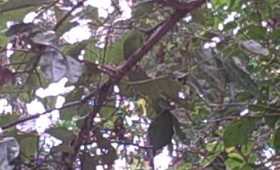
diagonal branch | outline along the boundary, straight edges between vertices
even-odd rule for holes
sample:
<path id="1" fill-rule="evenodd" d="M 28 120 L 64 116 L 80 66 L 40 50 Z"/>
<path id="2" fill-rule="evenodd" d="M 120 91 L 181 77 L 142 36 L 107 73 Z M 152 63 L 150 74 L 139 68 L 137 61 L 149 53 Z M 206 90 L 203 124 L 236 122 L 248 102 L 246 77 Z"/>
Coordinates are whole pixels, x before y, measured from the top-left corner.
<path id="1" fill-rule="evenodd" d="M 63 160 L 67 160 L 65 161 L 69 163 L 65 169 L 72 169 L 72 165 L 75 160 L 80 148 L 80 146 L 84 144 L 93 123 L 93 119 L 100 110 L 111 90 L 112 86 L 120 81 L 139 61 L 143 58 L 146 53 L 148 53 L 156 43 L 160 41 L 163 36 L 175 26 L 178 21 L 183 18 L 186 14 L 195 9 L 200 7 L 207 0 L 197 0 L 192 2 L 185 6 L 184 10 L 176 10 L 174 14 L 169 17 L 159 28 L 156 29 L 146 41 L 142 47 L 137 50 L 130 56 L 129 56 L 127 60 L 117 68 L 116 75 L 111 79 L 104 83 L 97 92 L 95 100 L 96 104 L 93 111 L 85 118 L 84 123 L 77 137 L 71 142 L 71 146 L 72 146 L 75 152 L 72 154 L 66 154 L 68 153 L 63 154 Z"/>
<path id="2" fill-rule="evenodd" d="M 155 44 L 169 31 L 175 26 L 177 22 L 187 14 L 191 9 L 184 11 L 177 11 L 171 16 L 160 26 L 155 30 L 147 40 L 142 47 L 135 51 L 127 60 L 127 61 L 118 67 L 118 73 L 117 80 L 120 80 L 132 67 L 136 65 L 136 63 L 140 61 L 143 57 L 144 55 L 148 53 Z M 196 8 L 200 6 L 205 0 L 200 0 L 196 2 L 200 2 L 200 3 L 193 5 L 192 4 L 193 8 Z"/>
<path id="3" fill-rule="evenodd" d="M 69 16 L 70 18 L 70 16 L 73 12 L 74 11 L 78 8 L 82 6 L 83 6 L 83 5 L 86 0 L 82 0 L 79 2 L 68 12 L 57 22 L 53 29 L 53 30 L 57 31 L 55 30 L 59 30 L 58 29 L 63 23 L 63 21 L 64 23 Z"/>

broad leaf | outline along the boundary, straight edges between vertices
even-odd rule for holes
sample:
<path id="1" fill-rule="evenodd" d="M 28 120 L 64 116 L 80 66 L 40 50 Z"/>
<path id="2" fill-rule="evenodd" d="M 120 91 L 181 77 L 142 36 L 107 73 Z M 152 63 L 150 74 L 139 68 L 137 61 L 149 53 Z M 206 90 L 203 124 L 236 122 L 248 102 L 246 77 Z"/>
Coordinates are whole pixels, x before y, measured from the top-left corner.
<path id="1" fill-rule="evenodd" d="M 61 55 L 63 54 L 55 50 L 51 49 L 46 51 L 45 51 L 41 57 L 40 63 L 41 69 L 44 74 L 45 78 L 49 80 L 54 82 L 58 81 L 64 77 L 68 78 L 68 80 L 72 83 L 73 83 L 77 82 L 82 74 L 83 70 L 83 64 L 75 59 L 71 57 L 66 57 Z"/>
<path id="2" fill-rule="evenodd" d="M 134 53 L 138 48 L 142 46 L 143 42 L 143 34 L 141 32 L 137 31 L 132 31 L 130 32 L 129 32 L 126 39 L 123 44 L 123 54 L 125 59 L 129 59 L 127 58 Z"/>
<path id="3" fill-rule="evenodd" d="M 70 56 L 74 58 L 78 58 L 78 57 L 81 53 L 81 51 L 85 49 L 89 42 L 88 40 L 84 40 L 84 41 L 76 43 L 75 44 L 66 46 L 63 51 L 64 51 L 65 55 Z"/>
<path id="4" fill-rule="evenodd" d="M 229 157 L 225 162 L 225 164 L 228 169 L 237 170 L 241 169 L 241 168 L 244 164 L 244 160 L 241 155 L 240 155 L 236 153 L 231 153 L 230 152 Z"/>
<path id="5" fill-rule="evenodd" d="M 91 111 L 92 111 L 92 106 L 88 104 L 84 104 L 82 105 L 74 106 L 69 108 L 63 109 L 60 113 L 60 117 L 62 120 L 66 120 L 71 121 L 74 116 L 78 117 L 82 117 L 86 115 Z M 84 89 L 80 88 L 76 88 L 75 90 L 70 93 L 66 96 L 66 102 L 70 102 L 77 101 L 81 100 L 84 94 Z"/>
<path id="6" fill-rule="evenodd" d="M 20 146 L 21 159 L 22 158 L 27 160 L 31 159 L 36 156 L 38 149 L 39 136 L 38 136 L 34 134 L 26 134 L 20 135 L 22 134 L 18 135 L 17 134 L 16 138 Z"/>
<path id="7" fill-rule="evenodd" d="M 1 126 L 9 123 L 15 121 L 18 117 L 19 119 L 19 115 L 15 113 L 10 113 L 12 114 L 1 114 L 0 117 L 0 124 Z"/>
<path id="8" fill-rule="evenodd" d="M 60 127 L 54 127 L 56 128 L 51 128 L 47 130 L 46 129 L 46 133 L 47 133 L 63 141 L 64 142 L 70 142 L 75 136 L 72 131 L 67 130 L 66 128 Z"/>
<path id="9" fill-rule="evenodd" d="M 173 128 L 173 116 L 169 111 L 165 111 L 167 112 L 162 113 L 157 117 L 153 120 L 148 129 L 148 137 L 150 145 L 153 147 L 153 151 L 154 153 L 158 150 L 167 145 L 170 144 L 174 133 Z"/>
<path id="10" fill-rule="evenodd" d="M 172 99 L 176 99 L 178 97 L 178 93 L 181 89 L 182 87 L 180 83 L 168 77 L 164 76 L 155 79 L 151 78 L 146 79 L 137 81 L 126 82 L 122 82 L 121 86 L 120 84 L 121 90 L 121 94 L 132 95 L 136 93 L 145 96 L 149 97 L 149 100 L 156 103 L 159 96 L 164 96 L 168 97 Z M 145 74 L 139 73 L 135 74 L 135 72 L 133 72 L 134 74 L 134 78 L 145 78 Z M 133 77 L 133 74 L 130 75 Z"/>
<path id="11" fill-rule="evenodd" d="M 251 132 L 253 131 L 255 127 L 256 119 L 250 118 L 246 118 L 239 120 L 232 123 L 225 128 L 224 134 L 223 139 L 224 137 L 224 143 L 226 147 L 236 146 L 239 145 L 243 145 L 248 143 Z"/>
<path id="12" fill-rule="evenodd" d="M 246 40 L 248 41 L 243 41 L 241 44 L 243 48 L 244 48 L 250 52 L 254 54 L 266 56 L 270 55 L 269 54 L 269 50 L 265 48 L 259 43 L 257 41 L 251 40 Z"/>
<path id="13" fill-rule="evenodd" d="M 250 37 L 249 38 L 256 40 L 263 40 L 267 38 L 267 31 L 265 27 L 264 27 L 253 25 L 246 27 L 246 31 L 249 32 L 246 34 Z"/>

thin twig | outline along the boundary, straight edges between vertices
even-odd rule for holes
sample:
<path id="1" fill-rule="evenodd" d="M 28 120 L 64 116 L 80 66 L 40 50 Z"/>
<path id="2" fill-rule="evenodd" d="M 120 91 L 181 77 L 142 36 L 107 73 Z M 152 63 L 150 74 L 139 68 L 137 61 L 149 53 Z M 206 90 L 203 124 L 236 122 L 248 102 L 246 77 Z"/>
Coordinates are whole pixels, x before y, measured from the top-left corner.
<path id="1" fill-rule="evenodd" d="M 54 27 L 54 31 L 57 31 L 59 27 L 63 24 L 64 20 L 65 22 L 66 20 L 72 13 L 74 11 L 78 8 L 82 6 L 83 6 L 83 5 L 86 0 L 82 0 L 79 2 L 74 6 L 73 7 L 73 8 L 60 19 Z"/>
<path id="2" fill-rule="evenodd" d="M 71 107 L 81 104 L 81 101 L 73 101 L 75 102 L 70 102 L 66 104 L 63 107 L 59 108 L 53 108 L 49 109 L 44 112 L 36 114 L 23 118 L 17 120 L 4 125 L 0 127 L 0 129 L 5 130 L 9 128 L 13 127 L 17 125 L 25 122 L 31 120 L 38 118 L 41 116 L 51 112 L 55 110 L 61 110 Z"/>

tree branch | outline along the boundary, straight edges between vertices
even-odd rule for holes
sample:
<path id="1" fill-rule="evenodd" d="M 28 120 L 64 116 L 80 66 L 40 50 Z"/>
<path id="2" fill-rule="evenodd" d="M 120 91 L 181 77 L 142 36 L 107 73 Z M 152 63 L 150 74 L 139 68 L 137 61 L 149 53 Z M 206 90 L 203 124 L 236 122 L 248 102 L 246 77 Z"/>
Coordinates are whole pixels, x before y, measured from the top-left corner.
<path id="1" fill-rule="evenodd" d="M 65 14 L 56 24 L 53 29 L 54 29 L 55 32 L 61 25 L 62 25 L 65 20 L 66 22 L 66 20 L 72 13 L 74 11 L 78 8 L 82 6 L 83 6 L 83 5 L 85 1 L 86 0 L 82 0 L 79 2 L 74 6 L 73 7 L 70 11 Z"/>
<path id="2" fill-rule="evenodd" d="M 184 10 L 177 11 L 172 15 L 158 28 L 151 35 L 146 41 L 142 47 L 137 50 L 130 56 L 129 56 L 127 60 L 117 68 L 116 72 L 116 76 L 104 83 L 101 87 L 97 92 L 96 97 L 96 106 L 92 112 L 85 118 L 84 123 L 78 135 L 71 143 L 71 145 L 75 152 L 71 155 L 65 154 L 63 155 L 67 158 L 63 160 L 66 160 L 71 164 L 64 168 L 70 170 L 74 161 L 76 160 L 76 156 L 78 153 L 81 145 L 85 142 L 84 140 L 89 136 L 89 132 L 93 123 L 93 119 L 95 115 L 99 112 L 107 97 L 110 92 L 110 90 L 114 84 L 118 83 L 122 78 L 124 76 L 143 58 L 146 53 L 148 53 L 157 42 L 160 41 L 163 36 L 174 27 L 179 20 L 183 18 L 186 14 L 195 9 L 200 7 L 206 0 L 198 0 L 192 2 L 185 6 Z"/>
<path id="3" fill-rule="evenodd" d="M 55 108 L 49 109 L 44 112 L 36 114 L 26 117 L 22 118 L 6 124 L 0 127 L 0 129 L 5 130 L 9 128 L 13 127 L 17 125 L 28 121 L 31 120 L 38 118 L 41 116 L 51 112 L 57 109 L 61 110 L 71 107 L 81 104 L 81 101 L 73 101 L 75 102 L 70 102 L 66 104 L 63 107 L 59 108 Z"/>
<path id="4" fill-rule="evenodd" d="M 183 18 L 186 14 L 195 9 L 201 6 L 206 0 L 198 0 L 190 3 L 189 2 L 187 6 L 185 6 L 184 10 L 175 11 L 175 13 L 160 26 L 154 32 L 150 37 L 144 44 L 142 47 L 137 50 L 128 58 L 126 62 L 119 66 L 117 70 L 119 75 L 117 77 L 116 75 L 117 81 L 121 79 L 132 67 L 136 65 L 137 62 L 141 60 L 146 53 L 163 37 L 169 30 L 175 26 L 178 21 Z"/>

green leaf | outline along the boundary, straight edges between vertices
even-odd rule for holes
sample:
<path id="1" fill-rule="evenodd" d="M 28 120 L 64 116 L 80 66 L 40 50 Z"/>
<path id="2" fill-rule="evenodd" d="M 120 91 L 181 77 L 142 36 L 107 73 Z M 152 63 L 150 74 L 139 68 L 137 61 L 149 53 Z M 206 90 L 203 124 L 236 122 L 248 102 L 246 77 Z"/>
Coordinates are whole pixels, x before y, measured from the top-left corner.
<path id="1" fill-rule="evenodd" d="M 98 61 L 101 62 L 105 62 L 101 64 L 120 64 L 123 60 L 123 46 L 124 42 L 127 38 L 127 34 L 124 34 L 121 38 L 116 40 L 116 41 L 111 44 L 108 44 L 108 45 L 105 50 L 102 48 L 97 47 L 97 41 L 93 39 L 90 39 L 85 51 L 85 60 L 96 63 L 94 62 Z M 104 61 L 103 60 L 104 52 L 105 54 Z"/>
<path id="2" fill-rule="evenodd" d="M 76 43 L 75 44 L 64 47 L 64 51 L 63 49 L 65 55 L 68 56 L 70 56 L 77 59 L 81 52 L 81 51 L 85 49 L 89 42 L 89 40 L 84 40 L 84 41 Z"/>
<path id="3" fill-rule="evenodd" d="M 160 95 L 161 96 L 165 96 L 172 99 L 176 99 L 179 91 L 183 88 L 182 87 L 180 83 L 168 77 L 164 76 L 156 78 L 150 78 L 142 80 L 137 81 L 125 82 L 121 82 L 120 89 L 121 87 L 121 94 L 132 95 L 136 93 L 144 96 L 148 97 L 151 102 L 156 103 Z M 130 74 L 136 78 L 136 79 L 141 78 L 141 79 L 146 77 L 145 73 L 139 73 L 131 71 L 135 74 Z"/>
<path id="4" fill-rule="evenodd" d="M 209 154 L 209 156 L 205 157 L 207 158 L 202 159 L 200 165 L 201 163 L 202 167 L 206 168 L 207 167 L 216 160 L 216 158 L 220 155 L 216 153 L 217 154 Z"/>
<path id="5" fill-rule="evenodd" d="M 29 160 L 33 158 L 36 154 L 38 150 L 38 148 L 39 136 L 32 134 L 25 134 L 21 135 L 17 135 L 16 138 L 20 146 L 20 148 L 21 158 L 25 160 Z"/>
<path id="6" fill-rule="evenodd" d="M 236 2 L 236 0 L 230 0 L 229 7 L 229 9 L 231 9 L 235 6 Z"/>
<path id="7" fill-rule="evenodd" d="M 138 31 L 132 31 L 128 33 L 127 37 L 124 42 L 123 45 L 123 54 L 125 59 L 129 59 L 127 58 L 134 53 L 137 49 L 143 45 L 144 37 L 143 33 L 142 33 Z"/>
<path id="8" fill-rule="evenodd" d="M 120 64 L 122 61 L 123 63 L 124 58 L 127 59 L 123 56 L 127 56 L 127 57 L 131 54 L 142 45 L 142 41 L 143 42 L 141 38 L 143 38 L 141 33 L 137 31 L 132 31 L 128 33 L 123 35 L 122 37 L 112 44 L 108 46 L 105 52 L 106 52 L 105 63 L 112 64 Z M 102 49 L 102 53 L 104 52 Z"/>
<path id="9" fill-rule="evenodd" d="M 275 44 L 279 44 L 280 42 L 280 38 L 279 40 L 280 34 L 280 28 L 273 30 L 272 34 L 271 32 L 269 39 L 270 37 L 271 41 L 272 39 Z"/>
<path id="10" fill-rule="evenodd" d="M 226 147 L 229 147 L 234 146 L 247 144 L 249 140 L 249 137 L 251 133 L 255 127 L 256 119 L 250 118 L 246 118 L 239 120 L 232 123 L 225 128 L 224 134 L 223 139 L 224 137 L 224 143 Z"/>
<path id="11" fill-rule="evenodd" d="M 87 104 L 82 104 L 84 105 L 80 105 L 64 109 L 60 112 L 60 118 L 63 120 L 73 120 L 71 119 L 75 116 L 81 117 L 87 114 L 92 110 L 92 106 L 91 106 Z M 84 95 L 84 91 L 83 88 L 77 88 L 66 96 L 66 102 L 71 102 L 81 100 L 82 96 Z"/>
<path id="12" fill-rule="evenodd" d="M 148 2 L 144 2 L 139 4 L 133 9 L 132 14 L 134 18 L 139 18 L 145 15 L 147 15 L 152 12 L 154 3 Z"/>
<path id="13" fill-rule="evenodd" d="M 24 63 L 28 61 L 27 58 L 29 58 L 29 56 L 26 56 L 28 55 L 22 52 L 17 52 L 13 53 L 10 57 L 10 59 L 12 63 Z M 22 69 L 26 68 L 25 67 L 25 65 L 24 65 Z"/>
<path id="14" fill-rule="evenodd" d="M 68 129 L 61 127 L 53 127 L 55 128 L 51 128 L 47 130 L 46 129 L 46 133 L 47 133 L 63 141 L 64 142 L 70 142 L 75 136 L 73 132 L 68 130 Z"/>
<path id="15" fill-rule="evenodd" d="M 206 148 L 208 152 L 209 150 L 209 156 L 201 161 L 201 163 L 203 167 L 207 167 L 209 165 L 214 161 L 215 161 L 218 156 L 224 151 L 224 145 L 221 143 L 219 143 L 215 141 L 216 142 L 208 143 L 206 144 Z"/>
<path id="16" fill-rule="evenodd" d="M 4 34 L 3 36 L 0 32 L 0 46 L 5 46 L 7 44 L 8 40 L 8 39 Z M 1 26 L 0 24 L 0 28 L 1 30 Z"/>
<path id="17" fill-rule="evenodd" d="M 102 56 L 102 51 L 103 51 L 102 49 L 97 47 L 96 45 L 97 41 L 93 39 L 90 39 L 87 46 L 85 50 L 85 52 L 84 56 L 85 60 L 92 62 L 97 62 L 95 61 L 100 60 L 101 54 Z"/>
<path id="18" fill-rule="evenodd" d="M 214 5 L 218 7 L 224 5 L 225 5 L 230 1 L 226 0 L 214 0 L 213 3 Z"/>
<path id="19" fill-rule="evenodd" d="M 13 68 L 17 69 L 17 71 L 23 71 L 30 70 L 36 63 L 37 65 L 38 56 L 35 56 L 34 53 L 27 52 L 23 52 L 17 51 L 11 55 L 10 58 L 11 63 L 15 64 Z"/>
<path id="20" fill-rule="evenodd" d="M 241 170 L 241 168 L 244 164 L 244 161 L 240 155 L 238 157 L 232 157 L 228 158 L 225 162 L 227 169 L 234 170 Z M 237 156 L 237 154 L 235 155 Z"/>
<path id="21" fill-rule="evenodd" d="M 273 141 L 273 145 L 274 149 L 279 150 L 280 150 L 280 128 L 277 128 L 274 133 Z"/>
<path id="22" fill-rule="evenodd" d="M 174 133 L 173 128 L 173 124 L 172 119 L 173 121 L 173 116 L 169 111 L 165 111 L 167 112 L 162 113 L 157 117 L 153 120 L 148 129 L 148 138 L 151 146 L 152 144 L 153 148 L 154 153 L 155 152 L 159 149 L 160 149 L 166 145 L 171 143 L 172 138 Z"/>
<path id="23" fill-rule="evenodd" d="M 11 11 L 3 13 L 0 12 L 1 17 L 0 18 L 0 30 L 4 29 L 5 27 L 6 29 L 6 23 L 9 21 L 22 21 L 22 20 L 25 15 L 35 9 L 33 8 L 35 7 L 28 7 L 30 8 L 18 9 L 20 10 Z"/>
<path id="24" fill-rule="evenodd" d="M 4 3 L 0 3 L 0 14 L 6 12 L 19 9 L 24 8 L 32 7 L 41 5 L 46 4 L 52 2 L 49 0 L 35 0 L 37 1 L 31 0 L 8 0 L 8 1 Z"/>
<path id="25" fill-rule="evenodd" d="M 109 107 L 103 106 L 105 107 L 102 107 L 100 111 L 100 115 L 102 120 L 108 120 L 104 125 L 105 127 L 112 128 L 114 127 L 114 123 L 113 123 L 116 118 L 115 114 L 116 112 L 116 108 L 115 108 L 111 106 L 107 106 Z M 118 113 L 121 111 L 117 112 Z M 113 103 L 112 104 L 113 106 Z"/>
<path id="26" fill-rule="evenodd" d="M 73 120 L 71 119 L 75 116 L 80 117 L 87 115 L 91 110 L 92 112 L 92 106 L 90 106 L 86 104 L 85 105 L 73 107 L 65 109 L 60 113 L 60 118 L 63 120 Z"/>
<path id="27" fill-rule="evenodd" d="M 176 166 L 176 170 L 193 170 L 193 167 L 196 167 L 191 164 L 193 163 L 188 162 L 185 162 L 181 163 L 177 168 Z M 172 168 L 171 170 L 173 170 Z"/>
<path id="28" fill-rule="evenodd" d="M 242 166 L 241 169 L 244 170 L 253 170 L 253 169 L 250 165 L 246 164 Z"/>
<path id="29" fill-rule="evenodd" d="M 279 120 L 280 116 L 266 116 L 265 119 L 266 124 L 269 125 L 270 128 L 274 128 L 277 121 Z"/>
<path id="30" fill-rule="evenodd" d="M 120 64 L 123 60 L 123 46 L 124 42 L 126 39 L 127 35 L 125 34 L 123 37 L 117 40 L 113 43 L 108 45 L 105 50 L 102 48 L 97 47 L 97 41 L 95 40 L 90 40 L 85 51 L 85 60 L 88 60 L 95 63 L 96 61 L 105 62 L 101 64 Z M 104 56 L 104 52 L 105 53 L 105 57 L 102 56 Z M 104 61 L 103 61 L 103 57 L 104 59 Z"/>
<path id="31" fill-rule="evenodd" d="M 0 117 L 0 126 L 7 124 L 16 120 L 19 118 L 19 115 L 15 113 L 10 113 L 12 114 L 1 114 Z"/>
<path id="32" fill-rule="evenodd" d="M 226 73 L 231 82 L 232 81 L 235 82 L 243 88 L 247 90 L 245 91 L 252 95 L 257 96 L 255 95 L 259 95 L 259 91 L 257 85 L 254 80 L 250 77 L 250 75 L 241 68 L 239 67 L 241 66 L 237 65 L 233 59 L 234 58 L 227 58 L 224 63 Z"/>
<path id="33" fill-rule="evenodd" d="M 241 148 L 241 153 L 242 151 L 243 155 L 247 156 L 250 155 L 253 149 L 253 144 L 251 143 L 246 144 L 248 145 L 243 145 Z"/>
<path id="34" fill-rule="evenodd" d="M 251 39 L 258 40 L 265 40 L 267 37 L 267 31 L 265 27 L 253 25 L 248 26 L 247 28 L 245 28 L 247 32 L 247 36 Z"/>
<path id="35" fill-rule="evenodd" d="M 118 40 L 112 44 L 108 46 L 107 50 L 106 51 L 105 59 L 105 63 L 112 64 L 120 64 L 123 60 L 123 47 L 124 39 L 126 38 L 122 38 Z"/>

